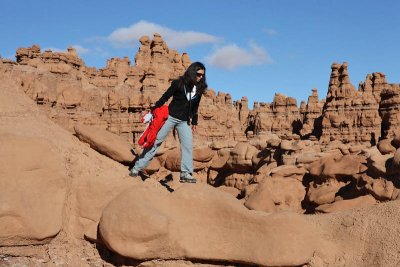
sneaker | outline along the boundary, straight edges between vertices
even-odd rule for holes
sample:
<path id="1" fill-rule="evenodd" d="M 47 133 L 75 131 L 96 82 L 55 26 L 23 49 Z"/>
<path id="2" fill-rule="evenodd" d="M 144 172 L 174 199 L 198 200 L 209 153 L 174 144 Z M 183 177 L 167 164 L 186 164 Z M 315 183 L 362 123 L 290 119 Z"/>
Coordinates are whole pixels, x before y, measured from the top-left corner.
<path id="1" fill-rule="evenodd" d="M 133 177 L 137 177 L 139 175 L 139 171 L 133 168 L 132 168 L 129 173 L 130 176 Z"/>
<path id="2" fill-rule="evenodd" d="M 180 177 L 180 182 L 183 183 L 195 183 L 198 181 L 189 173 L 182 173 Z"/>

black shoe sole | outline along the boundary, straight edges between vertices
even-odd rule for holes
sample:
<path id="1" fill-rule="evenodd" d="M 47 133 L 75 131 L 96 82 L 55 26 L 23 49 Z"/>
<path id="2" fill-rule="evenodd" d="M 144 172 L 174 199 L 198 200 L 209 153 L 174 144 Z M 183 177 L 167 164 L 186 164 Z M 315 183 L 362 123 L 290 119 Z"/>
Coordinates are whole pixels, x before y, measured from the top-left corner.
<path id="1" fill-rule="evenodd" d="M 130 172 L 129 171 L 129 176 L 136 178 L 137 177 L 145 178 L 149 178 L 151 176 L 146 173 L 142 171 L 139 171 L 138 174 L 135 175 Z"/>
<path id="2" fill-rule="evenodd" d="M 180 182 L 183 183 L 195 183 L 198 181 L 195 179 L 182 179 L 181 177 Z"/>

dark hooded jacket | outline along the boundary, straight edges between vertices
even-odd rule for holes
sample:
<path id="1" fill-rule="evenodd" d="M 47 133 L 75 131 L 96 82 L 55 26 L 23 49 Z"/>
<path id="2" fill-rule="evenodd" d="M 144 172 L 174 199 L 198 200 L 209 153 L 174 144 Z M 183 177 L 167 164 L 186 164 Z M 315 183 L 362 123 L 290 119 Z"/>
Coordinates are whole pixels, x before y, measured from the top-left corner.
<path id="1" fill-rule="evenodd" d="M 198 121 L 198 109 L 201 98 L 201 95 L 196 94 L 192 97 L 190 101 L 186 97 L 187 86 L 179 86 L 180 83 L 179 80 L 174 80 L 171 85 L 167 90 L 155 104 L 155 108 L 160 107 L 165 104 L 172 95 L 172 100 L 168 107 L 169 115 L 180 120 L 185 121 L 191 122 L 192 125 L 197 125 Z"/>

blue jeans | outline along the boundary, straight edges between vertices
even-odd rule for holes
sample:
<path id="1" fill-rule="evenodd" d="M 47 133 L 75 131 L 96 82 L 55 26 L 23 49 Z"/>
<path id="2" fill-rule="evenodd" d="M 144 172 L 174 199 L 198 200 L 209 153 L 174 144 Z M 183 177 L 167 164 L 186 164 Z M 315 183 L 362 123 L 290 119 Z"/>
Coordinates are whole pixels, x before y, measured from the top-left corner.
<path id="1" fill-rule="evenodd" d="M 158 133 L 154 145 L 150 148 L 144 149 L 142 153 L 139 157 L 134 166 L 133 169 L 140 171 L 148 165 L 155 155 L 157 150 L 168 135 L 171 129 L 174 127 L 177 129 L 181 146 L 181 173 L 193 173 L 193 167 L 192 144 L 192 131 L 190 127 L 186 121 L 182 121 L 178 119 L 168 115 L 168 118 Z"/>

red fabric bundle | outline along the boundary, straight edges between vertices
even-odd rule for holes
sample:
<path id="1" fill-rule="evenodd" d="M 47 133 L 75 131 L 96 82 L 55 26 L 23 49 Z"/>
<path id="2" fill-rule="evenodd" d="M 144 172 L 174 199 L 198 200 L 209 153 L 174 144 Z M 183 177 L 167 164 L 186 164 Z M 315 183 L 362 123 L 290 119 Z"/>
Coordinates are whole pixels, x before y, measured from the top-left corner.
<path id="1" fill-rule="evenodd" d="M 144 148 L 150 148 L 153 146 L 156 139 L 157 134 L 161 128 L 164 124 L 168 117 L 168 106 L 164 105 L 160 107 L 155 109 L 152 113 L 153 117 L 153 119 L 140 137 L 138 141 L 138 144 Z"/>

